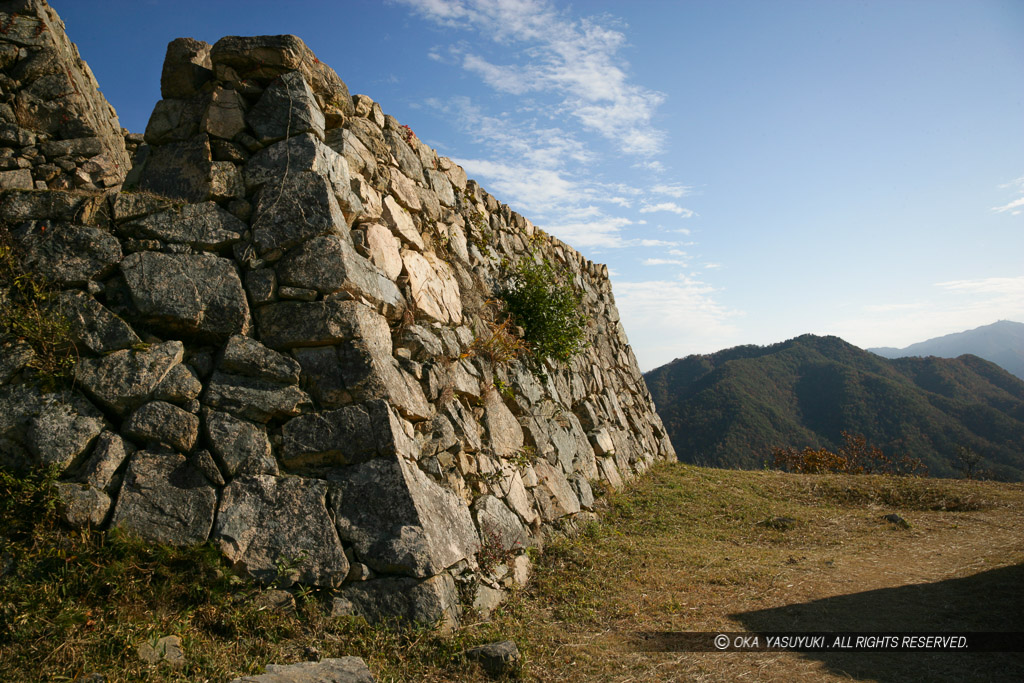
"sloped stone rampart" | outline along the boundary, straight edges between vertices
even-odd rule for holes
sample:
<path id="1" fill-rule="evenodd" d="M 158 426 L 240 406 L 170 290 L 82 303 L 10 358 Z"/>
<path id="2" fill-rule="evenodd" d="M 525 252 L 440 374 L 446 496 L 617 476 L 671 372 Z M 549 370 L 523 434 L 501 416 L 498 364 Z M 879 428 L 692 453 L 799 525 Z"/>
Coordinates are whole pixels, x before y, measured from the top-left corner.
<path id="1" fill-rule="evenodd" d="M 457 623 L 463 604 L 492 605 L 501 592 L 529 575 L 526 548 L 593 508 L 593 486 L 618 487 L 657 460 L 675 457 L 618 319 L 606 267 L 591 262 L 491 196 L 451 161 L 437 155 L 365 95 L 351 96 L 342 81 L 295 36 L 227 37 L 213 45 L 185 38 L 170 43 L 162 76 L 162 93 L 123 189 L 99 195 L 15 187 L 0 194 L 0 213 L 19 255 L 55 282 L 81 356 L 65 403 L 56 407 L 35 390 L 26 352 L 15 340 L 5 338 L 0 388 L 0 462 L 15 468 L 46 462 L 62 466 L 68 523 L 106 525 L 166 543 L 216 542 L 230 560 L 265 582 L 312 584 L 335 590 L 335 610 Z M 582 295 L 588 345 L 572 362 L 531 365 L 523 358 L 500 361 L 480 350 L 500 320 L 490 300 L 501 276 L 500 264 L 531 257 L 532 252 L 554 261 Z M 24 5 L 55 27 L 60 22 L 42 2 L 0 3 L 0 28 L 9 24 L 8 6 Z M 38 49 L 26 18 L 9 25 L 26 48 Z M 113 119 L 70 108 L 89 127 Z M 94 84 L 84 83 L 83 102 L 100 102 Z M 56 128 L 43 139 L 55 151 Z M 17 59 L 3 68 L 24 70 Z"/>

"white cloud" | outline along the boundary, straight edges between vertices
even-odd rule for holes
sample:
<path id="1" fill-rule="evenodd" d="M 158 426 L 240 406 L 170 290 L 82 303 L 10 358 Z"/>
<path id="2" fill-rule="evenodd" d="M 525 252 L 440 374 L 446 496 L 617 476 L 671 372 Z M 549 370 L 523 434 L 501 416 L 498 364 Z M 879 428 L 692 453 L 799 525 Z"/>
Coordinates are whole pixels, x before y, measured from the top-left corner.
<path id="1" fill-rule="evenodd" d="M 684 267 L 688 265 L 688 262 L 680 259 L 647 258 L 643 261 L 643 265 L 648 266 L 673 265 L 683 266 Z"/>
<path id="2" fill-rule="evenodd" d="M 680 198 L 691 193 L 693 188 L 691 187 L 679 184 L 657 184 L 652 187 L 650 191 L 654 194 L 666 195 L 671 197 Z"/>
<path id="3" fill-rule="evenodd" d="M 626 154 L 647 157 L 663 151 L 665 134 L 650 123 L 654 112 L 664 100 L 663 94 L 629 82 L 625 63 L 616 55 L 625 42 L 625 34 L 611 27 L 608 18 L 574 20 L 545 0 L 399 0 L 433 22 L 452 28 L 475 30 L 490 41 L 512 46 L 519 61 L 509 64 L 496 64 L 462 46 L 452 50 L 462 53 L 462 68 L 480 76 L 486 84 L 500 91 L 521 95 L 530 92 L 553 94 L 561 100 L 558 109 L 614 143 Z"/>
<path id="4" fill-rule="evenodd" d="M 664 202 L 651 205 L 646 205 L 639 209 L 639 213 L 670 212 L 679 215 L 685 218 L 690 218 L 696 214 L 691 210 L 680 206 L 673 202 Z"/>
<path id="5" fill-rule="evenodd" d="M 613 283 L 617 304 L 628 336 L 642 370 L 646 371 L 680 357 L 696 353 L 710 353 L 736 344 L 737 328 L 729 322 L 742 314 L 718 303 L 714 297 L 715 289 L 690 277 L 676 280 L 663 280 Z"/>
<path id="6" fill-rule="evenodd" d="M 544 226 L 545 230 L 575 248 L 595 247 L 618 248 L 631 246 L 631 242 L 623 237 L 621 233 L 622 229 L 632 223 L 630 219 L 618 217 L 606 217 L 582 222 L 569 222 Z"/>
<path id="7" fill-rule="evenodd" d="M 670 247 L 677 246 L 678 242 L 654 239 L 640 239 L 638 242 L 638 246 L 645 247 Z M 679 255 L 683 253 L 675 249 L 672 249 L 668 251 L 671 254 Z"/>
<path id="8" fill-rule="evenodd" d="M 716 263 L 707 263 L 702 266 L 706 269 L 718 269 L 723 267 L 722 264 Z"/>
<path id="9" fill-rule="evenodd" d="M 492 193 L 501 195 L 504 201 L 519 206 L 523 211 L 545 213 L 574 202 L 580 197 L 581 189 L 578 185 L 555 170 L 536 168 L 479 159 L 452 159 L 463 168 L 470 177 L 484 180 Z"/>
<path id="10" fill-rule="evenodd" d="M 967 280 L 960 280 L 936 283 L 935 287 L 972 294 L 1005 296 L 1011 299 L 1019 299 L 1024 302 L 1024 275 L 1014 277 L 995 277 Z"/>
<path id="11" fill-rule="evenodd" d="M 1024 177 L 1020 177 L 1006 184 L 1000 185 L 998 189 L 1011 189 L 1022 195 L 1006 204 L 992 208 L 992 212 L 1003 213 L 1008 212 L 1012 215 L 1019 215 L 1024 212 Z"/>

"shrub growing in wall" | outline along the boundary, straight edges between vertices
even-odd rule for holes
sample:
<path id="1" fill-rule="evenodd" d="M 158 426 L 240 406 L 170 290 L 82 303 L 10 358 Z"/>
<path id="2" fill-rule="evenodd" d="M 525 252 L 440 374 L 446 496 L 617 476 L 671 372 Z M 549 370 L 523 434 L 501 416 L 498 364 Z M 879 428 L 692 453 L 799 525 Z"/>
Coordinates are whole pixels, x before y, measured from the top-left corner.
<path id="1" fill-rule="evenodd" d="M 506 265 L 503 269 L 504 281 L 497 289 L 497 294 L 505 303 L 516 324 L 523 328 L 525 341 L 530 345 L 531 355 L 538 361 L 548 358 L 567 362 L 586 347 L 585 331 L 586 319 L 582 312 L 582 297 L 572 284 L 567 274 L 548 259 L 534 252 L 514 265 Z"/>

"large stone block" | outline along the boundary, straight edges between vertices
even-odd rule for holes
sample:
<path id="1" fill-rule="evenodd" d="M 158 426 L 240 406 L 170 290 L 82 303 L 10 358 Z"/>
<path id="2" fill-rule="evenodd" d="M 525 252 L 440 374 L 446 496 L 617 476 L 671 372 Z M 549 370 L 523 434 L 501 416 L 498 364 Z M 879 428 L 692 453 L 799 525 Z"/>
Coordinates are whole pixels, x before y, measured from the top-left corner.
<path id="1" fill-rule="evenodd" d="M 110 273 L 122 258 L 122 252 L 120 244 L 114 235 L 95 227 L 45 221 L 13 230 L 13 237 L 22 254 L 24 269 L 42 276 L 49 281 L 65 286 L 84 286 L 88 281 L 102 279 Z"/>
<path id="2" fill-rule="evenodd" d="M 123 233 L 134 237 L 155 239 L 171 243 L 186 244 L 196 249 L 215 251 L 222 250 L 239 241 L 248 227 L 233 215 L 222 209 L 213 201 L 197 204 L 188 204 L 168 210 L 150 214 L 139 219 L 120 226 L 119 230 Z"/>
<path id="3" fill-rule="evenodd" d="M 265 584 L 276 581 L 285 586 L 298 583 L 327 587 L 339 586 L 348 573 L 349 564 L 326 506 L 327 485 L 321 480 L 261 475 L 238 477 L 227 486 L 223 492 L 212 537 L 228 559 Z M 287 564 L 291 569 L 282 574 L 278 568 Z"/>
<path id="4" fill-rule="evenodd" d="M 342 595 L 352 604 L 354 611 L 373 623 L 398 619 L 406 622 L 430 625 L 440 625 L 444 630 L 457 627 L 462 614 L 454 579 L 446 573 L 423 580 L 417 580 L 413 578 L 384 578 L 351 584 L 342 591 Z"/>
<path id="5" fill-rule="evenodd" d="M 423 254 L 412 250 L 404 250 L 401 255 L 409 281 L 412 296 L 418 311 L 438 322 L 443 323 L 462 324 L 462 299 L 459 284 L 451 267 L 432 253 Z"/>
<path id="6" fill-rule="evenodd" d="M 547 522 L 551 522 L 568 515 L 578 513 L 580 509 L 579 501 L 574 491 L 561 470 L 551 465 L 541 457 L 534 465 L 538 483 L 534 490 L 535 495 L 542 518 Z"/>
<path id="7" fill-rule="evenodd" d="M 449 490 L 434 482 L 414 464 L 401 456 L 375 459 L 339 470 L 329 476 L 333 485 L 331 505 L 341 538 L 354 544 L 358 558 L 376 571 L 424 578 L 433 576 L 462 560 L 473 561 L 479 546 L 479 540 L 468 509 L 464 501 Z"/>
<path id="8" fill-rule="evenodd" d="M 265 427 L 261 426 L 226 413 L 205 408 L 202 414 L 206 437 L 222 471 L 230 478 L 240 475 L 278 474 L 278 468 Z"/>
<path id="9" fill-rule="evenodd" d="M 224 340 L 232 335 L 247 332 L 250 324 L 248 304 L 236 267 L 232 261 L 207 254 L 166 254 L 158 252 L 137 252 L 126 257 L 121 263 L 121 268 L 135 308 L 146 323 L 171 334 L 184 334 L 208 340 Z"/>
<path id="10" fill-rule="evenodd" d="M 229 339 L 222 352 L 219 368 L 226 372 L 286 384 L 299 384 L 300 364 L 294 359 L 279 353 L 248 337 L 240 335 L 235 335 Z"/>
<path id="11" fill-rule="evenodd" d="M 101 405 L 114 412 L 123 415 L 147 401 L 157 387 L 175 365 L 182 361 L 184 348 L 180 341 L 169 341 L 143 349 L 116 351 L 100 358 L 82 358 L 76 366 L 75 375 L 76 382 Z"/>
<path id="12" fill-rule="evenodd" d="M 234 679 L 229 683 L 374 683 L 375 680 L 362 658 L 351 656 L 337 658 L 329 658 L 318 661 L 309 661 L 286 665 L 268 664 L 264 674 L 247 676 Z"/>
<path id="13" fill-rule="evenodd" d="M 291 71 L 280 76 L 267 87 L 259 100 L 246 117 L 247 122 L 260 139 L 265 141 L 274 140 L 307 133 L 311 133 L 321 139 L 324 137 L 325 125 L 324 115 L 317 104 L 314 94 L 300 73 L 296 71 Z"/>
<path id="14" fill-rule="evenodd" d="M 287 385 L 256 378 L 230 374 L 216 371 L 209 380 L 201 400 L 205 405 L 225 411 L 244 419 L 259 423 L 265 423 L 274 418 L 294 417 L 313 407 L 310 397 L 296 386 Z"/>
<path id="15" fill-rule="evenodd" d="M 182 454 L 139 451 L 131 457 L 113 515 L 111 526 L 149 541 L 174 545 L 189 545 L 206 541 L 212 528 L 217 501 L 216 492 L 203 475 L 191 465 Z"/>
<path id="16" fill-rule="evenodd" d="M 377 400 L 361 405 L 346 406 L 339 409 L 304 415 L 291 420 L 283 426 L 282 461 L 290 467 L 357 464 L 379 456 L 399 456 L 409 458 L 416 456 L 416 446 L 414 440 L 406 434 L 400 418 L 393 413 L 386 402 Z"/>
<path id="17" fill-rule="evenodd" d="M 151 148 L 148 156 L 139 172 L 139 188 L 159 195 L 196 203 L 205 201 L 211 198 L 213 165 L 212 154 L 208 137 L 203 133 L 184 141 L 162 144 Z"/>
<path id="18" fill-rule="evenodd" d="M 287 254 L 278 264 L 277 273 L 280 284 L 316 290 L 323 294 L 345 292 L 355 297 L 362 297 L 376 305 L 384 305 L 388 310 L 399 311 L 405 309 L 405 301 L 397 286 L 389 276 L 358 253 L 347 234 L 343 236 L 335 235 L 326 235 L 309 240 Z"/>
<path id="19" fill-rule="evenodd" d="M 317 236 L 333 233 L 346 234 L 348 226 L 328 178 L 315 173 L 301 173 L 295 172 L 275 181 L 270 181 L 263 185 L 257 199 L 252 226 L 253 234 L 253 245 L 260 255 L 287 250 Z"/>
<path id="20" fill-rule="evenodd" d="M 150 442 L 164 443 L 179 451 L 188 452 L 192 450 L 198 437 L 199 418 L 165 401 L 152 401 L 141 406 L 131 414 L 122 427 L 122 434 L 142 444 Z"/>
<path id="21" fill-rule="evenodd" d="M 211 47 L 208 43 L 190 38 L 182 37 L 171 41 L 168 45 L 161 73 L 161 96 L 165 98 L 187 98 L 198 94 L 203 84 L 210 80 L 213 75 L 210 54 Z"/>
<path id="22" fill-rule="evenodd" d="M 69 325 L 72 338 L 79 349 L 101 354 L 128 348 L 141 343 L 141 339 L 126 322 L 87 294 L 79 290 L 66 290 L 60 294 L 57 301 L 58 310 Z"/>

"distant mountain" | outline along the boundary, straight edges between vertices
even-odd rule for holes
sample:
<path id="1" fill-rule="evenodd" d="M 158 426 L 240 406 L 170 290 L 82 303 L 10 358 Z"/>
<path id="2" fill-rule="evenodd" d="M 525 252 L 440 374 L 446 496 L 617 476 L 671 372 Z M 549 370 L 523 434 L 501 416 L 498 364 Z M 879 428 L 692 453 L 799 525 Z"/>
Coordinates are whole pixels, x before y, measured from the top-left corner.
<path id="1" fill-rule="evenodd" d="M 913 344 L 902 349 L 888 347 L 872 348 L 867 350 L 887 358 L 896 358 L 912 356 L 935 356 L 947 358 L 954 358 L 964 354 L 972 354 L 995 363 L 1020 378 L 1024 379 L 1024 324 L 1005 320 L 967 331 L 948 335 Z"/>
<path id="2" fill-rule="evenodd" d="M 1002 480 L 1024 480 L 1024 382 L 993 363 L 975 356 L 886 359 L 853 346 L 839 338 L 807 335 L 767 347 L 741 346 L 709 355 L 688 356 L 646 373 L 645 379 L 681 461 L 722 467 L 761 468 L 772 446 L 839 448 L 842 430 L 864 436 L 891 456 L 909 455 L 923 460 L 932 476 L 956 476 L 953 460 L 959 446 L 969 447 L 984 457 L 984 466 Z"/>

